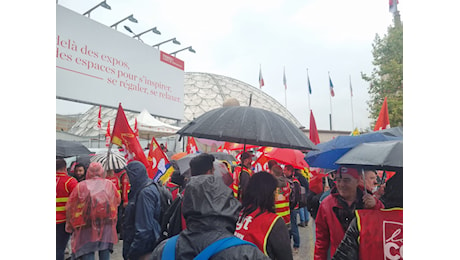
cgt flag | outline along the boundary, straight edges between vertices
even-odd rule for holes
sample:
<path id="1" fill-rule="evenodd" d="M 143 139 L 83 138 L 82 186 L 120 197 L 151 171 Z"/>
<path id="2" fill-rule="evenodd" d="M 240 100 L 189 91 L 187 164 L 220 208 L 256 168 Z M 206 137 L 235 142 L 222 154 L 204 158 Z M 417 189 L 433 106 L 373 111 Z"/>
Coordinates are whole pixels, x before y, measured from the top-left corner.
<path id="1" fill-rule="evenodd" d="M 123 148 L 123 149 L 128 155 L 128 162 L 133 160 L 140 161 L 146 167 L 149 178 L 153 178 L 154 174 L 151 167 L 137 138 L 135 134 L 129 125 L 123 109 L 120 102 L 118 109 L 112 133 L 111 143 L 115 144 Z"/>
<path id="2" fill-rule="evenodd" d="M 387 101 L 387 97 L 385 97 L 380 111 L 379 116 L 375 125 L 374 130 L 375 131 L 381 130 L 385 129 L 390 128 L 390 124 L 389 117 Z"/>
<path id="3" fill-rule="evenodd" d="M 198 149 L 197 145 L 194 138 L 190 136 L 187 139 L 187 145 L 186 150 L 187 154 L 197 153 L 199 152 Z"/>
<path id="4" fill-rule="evenodd" d="M 167 157 L 164 152 L 160 147 L 158 143 L 154 137 L 153 137 L 149 146 L 149 151 L 147 159 L 149 161 L 151 169 L 155 175 L 154 176 L 153 180 L 157 182 L 162 176 L 166 174 L 170 167 L 171 168 L 172 168 L 170 163 Z"/>

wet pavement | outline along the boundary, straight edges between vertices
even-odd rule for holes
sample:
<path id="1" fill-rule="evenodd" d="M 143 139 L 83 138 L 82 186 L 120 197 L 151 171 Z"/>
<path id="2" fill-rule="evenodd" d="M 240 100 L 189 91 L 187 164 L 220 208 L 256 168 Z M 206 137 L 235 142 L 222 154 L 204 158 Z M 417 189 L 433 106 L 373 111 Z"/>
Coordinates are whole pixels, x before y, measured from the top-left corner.
<path id="1" fill-rule="evenodd" d="M 314 247 L 314 221 L 310 216 L 310 220 L 307 227 L 299 227 L 300 243 L 299 253 L 294 255 L 294 260 L 309 260 L 313 259 Z M 111 255 L 111 260 L 123 260 L 122 251 L 122 246 L 123 242 L 121 239 L 114 247 L 114 251 Z M 98 256 L 96 252 L 96 259 L 98 259 Z"/>

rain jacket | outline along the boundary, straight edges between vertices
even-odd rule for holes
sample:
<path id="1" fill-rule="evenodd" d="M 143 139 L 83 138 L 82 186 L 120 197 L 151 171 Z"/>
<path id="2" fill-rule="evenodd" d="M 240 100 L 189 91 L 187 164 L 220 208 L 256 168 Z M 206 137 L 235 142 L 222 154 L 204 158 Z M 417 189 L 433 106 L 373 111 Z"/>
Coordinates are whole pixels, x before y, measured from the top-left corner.
<path id="1" fill-rule="evenodd" d="M 187 228 L 181 232 L 178 238 L 176 246 L 176 259 L 192 259 L 213 242 L 222 238 L 233 236 L 241 207 L 240 203 L 233 195 L 232 190 L 225 185 L 221 178 L 217 178 L 211 174 L 192 177 L 185 190 L 182 211 L 186 221 Z M 248 245 L 241 245 L 226 249 L 209 258 L 214 260 L 223 259 L 269 259 L 256 247 Z M 167 240 L 163 240 L 155 249 L 152 255 L 151 259 L 161 259 L 164 247 Z"/>
<path id="2" fill-rule="evenodd" d="M 347 203 L 342 198 L 339 194 L 335 186 L 331 191 L 330 196 L 328 196 L 321 202 L 315 222 L 316 226 L 316 239 L 314 256 L 314 260 L 325 260 L 327 257 L 328 250 L 330 246 L 330 255 L 332 256 L 341 242 L 349 225 L 354 218 L 354 209 L 349 208 Z M 356 201 L 354 204 L 355 209 L 363 209 L 364 207 L 362 199 L 364 193 L 358 187 Z M 383 204 L 378 200 L 376 198 L 376 204 L 373 209 L 378 209 L 383 208 Z"/>
<path id="3" fill-rule="evenodd" d="M 113 246 L 118 240 L 116 229 L 117 217 L 117 209 L 120 202 L 120 196 L 115 186 L 110 180 L 106 179 L 105 172 L 101 167 L 101 172 L 93 173 L 88 171 L 86 175 L 86 180 L 79 182 L 72 192 L 66 205 L 67 220 L 66 221 L 66 231 L 72 234 L 71 244 L 72 252 L 72 260 L 86 254 L 93 252 L 107 249 L 112 250 Z"/>
<path id="4" fill-rule="evenodd" d="M 160 195 L 155 185 L 152 185 L 153 180 L 149 179 L 145 166 L 140 161 L 133 161 L 127 165 L 126 170 L 130 181 L 131 187 L 128 196 L 128 205 L 126 206 L 123 218 L 123 255 L 124 259 L 134 260 L 144 255 L 152 252 L 155 246 L 155 242 L 159 238 L 161 230 L 159 222 L 161 208 Z"/>

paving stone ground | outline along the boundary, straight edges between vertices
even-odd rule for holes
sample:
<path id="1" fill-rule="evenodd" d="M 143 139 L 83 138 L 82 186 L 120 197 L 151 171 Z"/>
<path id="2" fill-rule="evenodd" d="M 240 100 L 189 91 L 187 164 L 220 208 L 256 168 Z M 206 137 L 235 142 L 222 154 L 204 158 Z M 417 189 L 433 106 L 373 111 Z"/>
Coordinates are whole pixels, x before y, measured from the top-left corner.
<path id="1" fill-rule="evenodd" d="M 299 227 L 300 243 L 299 253 L 296 255 L 294 255 L 294 260 L 312 260 L 314 251 L 314 235 L 315 237 L 314 231 L 315 229 L 313 220 L 310 216 L 310 220 L 307 227 Z M 123 260 L 122 253 L 122 241 L 120 240 L 114 247 L 114 251 L 111 255 L 111 260 Z M 96 254 L 96 259 L 98 259 L 97 252 Z"/>

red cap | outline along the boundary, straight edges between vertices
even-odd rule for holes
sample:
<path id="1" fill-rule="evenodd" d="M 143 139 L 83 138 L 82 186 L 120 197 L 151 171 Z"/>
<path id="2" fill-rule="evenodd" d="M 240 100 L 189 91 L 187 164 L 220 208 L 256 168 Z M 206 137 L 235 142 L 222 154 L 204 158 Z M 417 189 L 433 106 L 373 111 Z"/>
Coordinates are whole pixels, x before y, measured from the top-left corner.
<path id="1" fill-rule="evenodd" d="M 360 177 L 360 175 L 358 169 L 354 168 L 352 168 L 341 166 L 338 171 L 340 175 L 341 174 L 348 174 L 355 178 L 355 179 L 359 179 Z"/>

